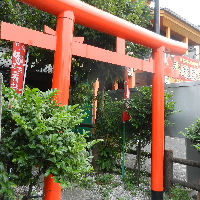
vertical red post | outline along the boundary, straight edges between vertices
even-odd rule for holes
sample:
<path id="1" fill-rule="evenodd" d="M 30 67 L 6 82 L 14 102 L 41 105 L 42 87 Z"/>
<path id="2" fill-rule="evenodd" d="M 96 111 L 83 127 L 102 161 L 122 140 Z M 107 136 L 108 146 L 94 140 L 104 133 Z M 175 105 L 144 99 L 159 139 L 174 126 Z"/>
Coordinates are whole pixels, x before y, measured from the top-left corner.
<path id="1" fill-rule="evenodd" d="M 155 63 L 155 73 L 153 77 L 152 94 L 152 148 L 151 153 L 152 151 L 151 170 L 151 178 L 152 200 L 162 200 L 163 198 L 163 189 L 164 157 L 164 52 L 165 48 L 164 47 L 160 47 L 160 48 L 154 50 L 153 55 Z"/>
<path id="2" fill-rule="evenodd" d="M 62 13 L 60 13 L 57 17 L 57 31 L 56 29 L 57 41 L 55 55 L 54 60 L 53 79 L 52 84 L 52 88 L 55 88 L 59 90 L 58 94 L 56 98 L 57 102 L 62 104 L 63 105 L 69 104 L 68 103 L 69 97 L 70 75 L 71 69 L 72 49 L 71 51 L 72 44 L 74 25 L 74 15 L 72 11 L 66 11 Z M 52 177 L 54 176 L 50 175 L 46 178 L 45 177 L 44 186 L 44 195 L 43 200 L 60 200 L 61 198 L 61 187 L 59 183 L 52 182 L 54 181 Z"/>
<path id="3" fill-rule="evenodd" d="M 121 54 L 125 54 L 125 40 L 121 38 L 117 37 L 116 40 L 116 52 Z"/>
<path id="4" fill-rule="evenodd" d="M 55 54 L 54 61 L 53 78 L 52 87 L 58 89 L 59 91 L 57 98 L 58 102 L 63 104 L 64 105 L 68 104 L 69 96 L 70 77 L 71 67 L 72 51 L 71 46 L 72 48 L 72 43 L 74 27 L 74 13 L 71 11 L 67 11 L 62 13 L 57 16 L 57 28 L 56 33 L 57 37 L 57 41 Z"/>
<path id="5" fill-rule="evenodd" d="M 53 177 L 54 176 L 50 175 L 44 179 L 44 186 L 43 190 L 44 194 L 43 200 L 60 200 L 61 198 L 61 185 L 60 187 L 59 183 L 55 183 L 53 179 Z"/>

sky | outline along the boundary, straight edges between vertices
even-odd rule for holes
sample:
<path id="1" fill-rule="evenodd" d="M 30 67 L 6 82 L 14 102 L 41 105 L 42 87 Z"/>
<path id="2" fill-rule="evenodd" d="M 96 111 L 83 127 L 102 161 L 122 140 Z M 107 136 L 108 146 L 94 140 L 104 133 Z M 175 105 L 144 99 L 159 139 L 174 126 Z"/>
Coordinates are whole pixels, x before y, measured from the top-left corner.
<path id="1" fill-rule="evenodd" d="M 197 26 L 200 25 L 200 0 L 160 0 L 160 7 L 164 7 L 168 8 L 173 11 L 175 12 L 184 18 L 188 21 L 192 23 Z M 153 7 L 153 4 L 152 5 Z"/>

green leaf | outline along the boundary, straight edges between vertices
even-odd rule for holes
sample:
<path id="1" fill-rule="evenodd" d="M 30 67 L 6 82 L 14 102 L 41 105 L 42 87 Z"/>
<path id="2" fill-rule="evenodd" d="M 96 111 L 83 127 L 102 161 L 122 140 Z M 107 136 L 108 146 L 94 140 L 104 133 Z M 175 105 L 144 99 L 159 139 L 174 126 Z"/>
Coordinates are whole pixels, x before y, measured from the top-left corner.
<path id="1" fill-rule="evenodd" d="M 32 89 L 26 86 L 22 95 L 18 95 L 14 90 L 3 86 L 3 108 L 1 108 L 7 112 L 3 112 L 2 119 L 2 139 L 0 155 L 1 159 L 9 168 L 14 176 L 12 177 L 14 184 L 24 185 L 35 184 L 39 179 L 40 174 L 44 172 L 45 176 L 53 174 L 56 181 L 63 185 L 70 185 L 73 183 L 80 183 L 84 174 L 92 170 L 88 152 L 86 150 L 98 141 L 87 142 L 85 137 L 89 137 L 85 133 L 82 135 L 75 133 L 71 130 L 75 130 L 75 126 L 80 123 L 85 115 L 78 105 L 71 106 L 69 105 L 61 106 L 51 99 L 56 95 L 57 90 L 50 90 L 44 93 L 39 90 L 34 88 Z M 33 166 L 38 166 L 39 174 L 34 177 L 33 170 Z M 4 182 L 8 182 L 7 176 L 3 174 L 1 178 Z M 4 170 L 3 166 L 0 164 L 0 171 Z"/>

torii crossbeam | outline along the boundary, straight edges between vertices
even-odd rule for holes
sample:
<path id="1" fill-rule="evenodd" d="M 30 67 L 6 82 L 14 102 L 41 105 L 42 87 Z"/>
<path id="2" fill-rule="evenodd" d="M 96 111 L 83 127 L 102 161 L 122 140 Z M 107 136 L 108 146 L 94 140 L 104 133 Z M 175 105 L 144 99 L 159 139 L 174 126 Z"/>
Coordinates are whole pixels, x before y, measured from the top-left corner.
<path id="1" fill-rule="evenodd" d="M 126 55 L 118 52 L 114 52 L 85 44 L 83 44 L 84 38 L 82 37 L 73 37 L 72 42 L 72 55 L 83 57 L 113 64 L 136 69 L 148 72 L 155 73 L 154 62 L 152 58 L 147 61 L 132 57 Z M 57 36 L 55 31 L 44 25 L 44 32 L 40 32 L 8 23 L 4 22 L 0 22 L 0 28 L 1 30 L 0 35 L 0 39 L 6 40 L 13 41 L 37 47 L 55 51 L 56 49 L 56 42 Z M 164 76 L 170 76 L 174 78 L 178 78 L 178 71 L 169 66 L 165 65 L 164 72 Z M 116 40 L 116 47 L 118 43 Z M 124 51 L 124 47 L 123 48 Z"/>
<path id="2" fill-rule="evenodd" d="M 20 27 L 3 23 L 1 23 L 1 32 L 0 39 L 6 39 L 5 32 L 7 35 L 10 31 L 6 30 L 10 25 L 12 29 L 20 30 L 20 34 L 10 34 L 8 40 L 20 42 L 30 45 L 55 50 L 55 54 L 53 76 L 53 88 L 57 88 L 60 92 L 57 99 L 59 103 L 68 104 L 70 79 L 71 61 L 72 54 L 128 67 L 138 68 L 145 71 L 154 72 L 152 92 L 153 99 L 152 112 L 152 165 L 151 178 L 152 200 L 159 200 L 163 199 L 163 171 L 164 149 L 164 72 L 169 76 L 173 72 L 168 69 L 164 70 L 164 52 L 168 50 L 171 54 L 182 55 L 186 52 L 187 48 L 186 44 L 168 39 L 117 17 L 98 9 L 78 0 L 18 0 L 22 2 L 54 15 L 57 16 L 57 25 L 56 36 L 53 32 L 49 35 L 35 31 Z M 144 61 L 114 52 L 99 49 L 82 43 L 79 39 L 73 38 L 73 34 L 74 22 L 94 29 L 135 43 L 140 44 L 153 49 L 153 60 Z M 51 176 L 45 180 L 45 190 L 50 192 L 42 199 L 47 200 L 60 200 L 61 194 L 61 189 L 58 184 L 52 182 Z M 26 36 L 20 37 L 23 33 L 30 34 L 31 37 Z"/>

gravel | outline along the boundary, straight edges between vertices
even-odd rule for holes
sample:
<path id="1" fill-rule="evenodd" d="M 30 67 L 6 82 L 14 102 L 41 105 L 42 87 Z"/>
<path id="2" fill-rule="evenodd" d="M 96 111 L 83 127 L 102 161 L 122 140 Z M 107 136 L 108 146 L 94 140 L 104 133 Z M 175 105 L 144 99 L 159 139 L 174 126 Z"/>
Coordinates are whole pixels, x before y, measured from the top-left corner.
<path id="1" fill-rule="evenodd" d="M 142 192 L 142 191 L 149 190 L 145 185 L 141 184 L 139 186 L 140 190 L 135 194 L 134 195 L 131 191 L 127 191 L 124 189 L 124 185 L 121 179 L 121 176 L 117 175 L 114 178 L 114 182 L 120 183 L 119 184 L 119 186 L 112 188 L 114 187 L 108 186 L 107 187 L 100 185 L 94 184 L 89 190 L 77 188 L 71 191 L 68 189 L 64 190 L 62 193 L 62 200 L 148 200 L 149 198 L 145 196 Z"/>
<path id="2" fill-rule="evenodd" d="M 124 190 L 124 185 L 121 179 L 121 176 L 115 174 L 113 182 L 118 183 L 118 186 L 115 187 L 107 186 L 106 187 L 98 184 L 92 184 L 90 188 L 88 189 L 83 189 L 76 187 L 72 190 L 68 189 L 63 190 L 62 193 L 62 200 L 148 200 L 150 199 L 149 195 L 143 193 L 145 192 L 143 191 L 150 192 L 150 188 L 145 184 L 140 184 L 139 187 L 134 189 L 134 193 L 129 191 Z M 185 139 L 183 138 L 175 138 L 167 136 L 165 138 L 165 149 L 169 149 L 173 150 L 174 156 L 174 157 L 186 159 L 186 154 Z M 174 165 L 174 177 L 184 181 L 186 181 L 186 167 L 183 165 L 176 163 Z M 134 165 L 134 156 L 129 154 L 130 155 L 126 155 L 126 166 L 130 167 Z M 148 159 L 145 164 L 145 168 L 149 173 L 151 168 L 150 162 L 151 163 L 150 159 Z M 18 187 L 18 192 L 22 194 L 27 191 L 27 187 Z M 144 149 L 149 152 L 150 152 L 151 146 L 148 146 Z M 41 195 L 41 189 L 35 194 Z M 147 180 L 150 184 L 150 178 L 146 178 L 146 182 Z M 38 198 L 38 200 L 42 200 L 42 198 Z M 35 191 L 37 190 L 36 188 Z"/>
<path id="3" fill-rule="evenodd" d="M 108 187 L 103 189 L 102 186 L 95 184 L 88 190 L 84 189 L 76 188 L 72 191 L 68 190 L 64 190 L 62 193 L 62 200 L 148 200 L 150 199 L 149 195 L 144 194 L 144 191 L 150 191 L 150 188 L 143 184 L 140 184 L 138 189 L 136 189 L 137 192 L 133 194 L 129 191 L 124 190 L 124 186 L 120 176 L 115 176 L 115 180 L 119 182 L 120 184 L 119 186 L 114 188 L 107 197 L 104 197 L 103 194 L 105 195 L 106 190 L 110 190 L 109 189 Z M 186 159 L 186 152 L 185 139 L 183 138 L 175 138 L 167 136 L 165 138 L 165 149 L 171 149 L 173 152 L 174 157 Z M 183 165 L 176 163 L 174 165 L 174 177 L 184 181 L 186 181 L 186 167 Z M 126 158 L 126 166 L 130 167 L 133 166 L 134 162 L 133 161 L 135 157 L 132 155 L 127 155 Z M 150 159 L 148 159 L 145 164 L 145 168 L 149 173 L 151 168 L 150 162 L 151 163 Z M 146 151 L 150 152 L 151 146 L 144 147 Z M 149 177 L 146 181 L 150 181 Z"/>

